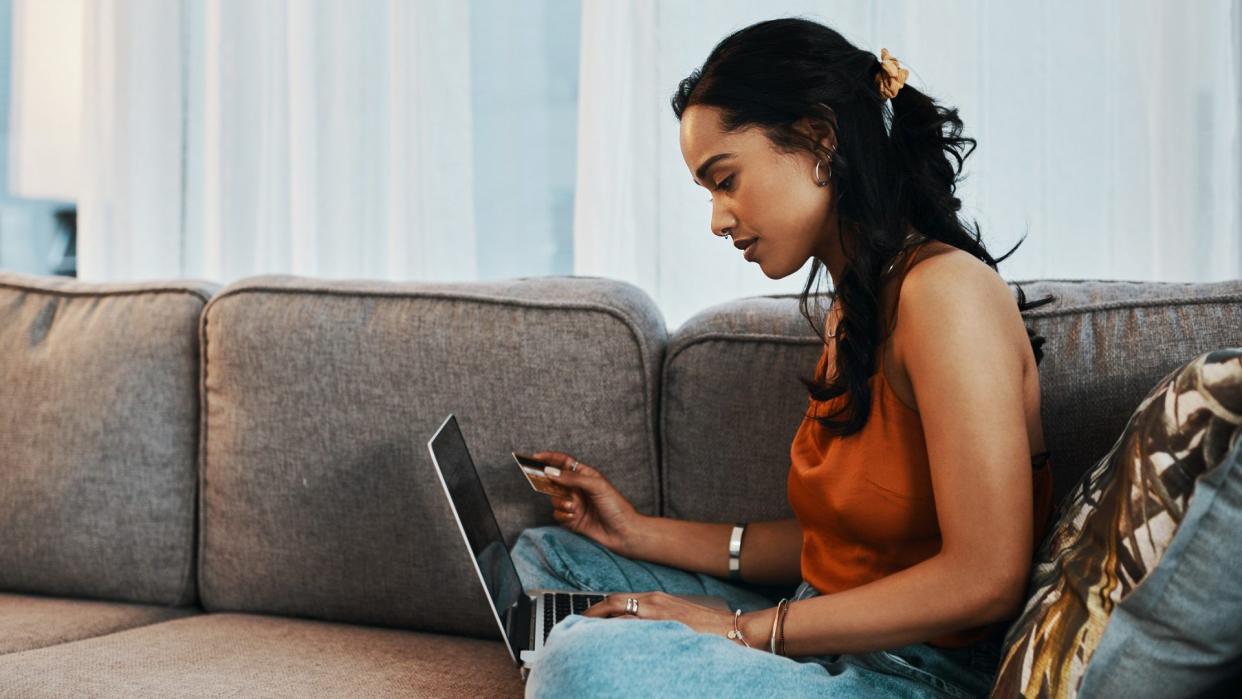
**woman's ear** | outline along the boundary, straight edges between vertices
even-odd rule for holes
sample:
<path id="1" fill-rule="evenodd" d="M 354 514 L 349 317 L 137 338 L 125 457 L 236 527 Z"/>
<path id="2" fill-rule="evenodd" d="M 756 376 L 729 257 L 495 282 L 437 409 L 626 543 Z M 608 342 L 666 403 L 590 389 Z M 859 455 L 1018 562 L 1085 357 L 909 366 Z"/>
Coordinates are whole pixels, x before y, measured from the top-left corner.
<path id="1" fill-rule="evenodd" d="M 837 144 L 836 132 L 834 126 L 826 120 L 814 117 L 808 116 L 799 119 L 793 124 L 793 128 L 808 138 L 816 142 L 823 151 L 827 153 L 835 152 Z"/>

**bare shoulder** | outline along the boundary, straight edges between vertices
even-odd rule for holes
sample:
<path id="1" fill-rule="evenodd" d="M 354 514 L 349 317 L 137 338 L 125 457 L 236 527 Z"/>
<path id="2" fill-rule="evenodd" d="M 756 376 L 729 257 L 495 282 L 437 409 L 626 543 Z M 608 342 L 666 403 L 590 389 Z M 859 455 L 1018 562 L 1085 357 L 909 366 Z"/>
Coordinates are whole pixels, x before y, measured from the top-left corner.
<path id="1" fill-rule="evenodd" d="M 911 266 L 902 285 L 901 297 L 903 304 L 921 307 L 940 307 L 941 312 L 953 312 L 948 306 L 956 302 L 975 308 L 982 306 L 1012 307 L 1017 312 L 1016 300 L 1009 287 L 995 270 L 970 253 L 934 240 Z"/>
<path id="2" fill-rule="evenodd" d="M 998 273 L 971 253 L 934 240 L 910 268 L 902 284 L 897 308 L 899 335 L 905 335 L 903 339 L 894 338 L 896 344 L 905 345 L 905 350 L 935 344 L 934 336 L 953 330 L 964 331 L 959 339 L 986 343 L 992 352 L 1007 346 L 1019 350 L 1029 343 L 1014 293 Z"/>

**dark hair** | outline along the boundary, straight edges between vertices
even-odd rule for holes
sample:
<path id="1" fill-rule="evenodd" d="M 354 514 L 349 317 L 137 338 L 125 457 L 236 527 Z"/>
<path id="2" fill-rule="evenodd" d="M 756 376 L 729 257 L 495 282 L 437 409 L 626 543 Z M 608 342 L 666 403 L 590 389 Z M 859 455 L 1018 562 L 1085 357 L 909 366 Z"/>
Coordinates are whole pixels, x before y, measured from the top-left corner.
<path id="1" fill-rule="evenodd" d="M 870 377 L 875 373 L 878 350 L 885 336 L 879 299 L 882 272 L 903 249 L 907 227 L 976 256 L 994 270 L 1022 244 L 1026 235 L 1005 255 L 995 260 L 984 246 L 977 222 L 970 228 L 957 217 L 962 202 L 954 194 L 964 161 L 974 149 L 976 140 L 960 136 L 963 125 L 956 108 L 945 108 L 907 82 L 890 102 L 880 94 L 874 80 L 881 63 L 873 53 L 857 48 L 837 32 L 821 24 L 801 18 L 782 18 L 757 23 L 731 34 L 716 45 L 703 64 L 679 84 L 671 103 L 678 120 L 692 104 L 719 108 L 722 128 L 731 133 L 757 125 L 781 153 L 808 151 L 820 159 L 831 159 L 830 177 L 838 193 L 842 246 L 848 261 L 832 296 L 843 307 L 838 329 L 835 380 L 799 377 L 813 399 L 822 401 L 848 393 L 851 398 L 831 414 L 817 418 L 830 433 L 851 435 L 864 427 L 871 407 Z M 837 136 L 835 154 L 825 151 L 818 138 L 809 138 L 792 127 L 802 117 L 811 117 L 812 124 Z M 816 258 L 800 298 L 800 310 L 826 345 L 828 339 L 808 310 L 808 297 L 824 265 Z M 1017 285 L 1019 313 L 1056 300 L 1051 296 L 1029 302 Z M 1042 357 L 1043 337 L 1026 327 L 1037 364 Z"/>

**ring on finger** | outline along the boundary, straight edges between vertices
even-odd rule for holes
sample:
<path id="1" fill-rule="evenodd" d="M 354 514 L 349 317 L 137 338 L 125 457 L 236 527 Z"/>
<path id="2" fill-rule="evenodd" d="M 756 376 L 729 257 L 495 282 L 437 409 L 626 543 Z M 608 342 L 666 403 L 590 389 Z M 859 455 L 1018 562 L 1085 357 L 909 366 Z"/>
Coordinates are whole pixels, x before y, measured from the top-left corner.
<path id="1" fill-rule="evenodd" d="M 579 462 L 577 459 L 574 459 L 571 464 L 571 470 L 576 472 L 578 470 Z"/>

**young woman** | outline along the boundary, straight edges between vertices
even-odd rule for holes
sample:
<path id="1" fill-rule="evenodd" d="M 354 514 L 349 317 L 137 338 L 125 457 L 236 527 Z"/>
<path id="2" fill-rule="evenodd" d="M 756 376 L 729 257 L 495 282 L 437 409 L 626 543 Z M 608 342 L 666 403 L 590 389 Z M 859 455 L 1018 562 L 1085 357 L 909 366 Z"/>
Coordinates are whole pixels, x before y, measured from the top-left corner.
<path id="1" fill-rule="evenodd" d="M 800 308 L 825 343 L 813 380 L 804 378 L 810 408 L 793 441 L 787 488 L 795 518 L 740 525 L 683 521 L 640 514 L 599 470 L 558 451 L 537 453 L 573 497 L 552 498 L 557 525 L 524 531 L 513 552 L 527 586 L 636 591 L 614 596 L 557 624 L 527 681 L 530 695 L 931 696 L 974 696 L 989 689 L 1006 623 L 1021 610 L 1033 548 L 1047 527 L 1052 482 L 1041 427 L 1037 364 L 1043 339 L 1026 328 L 1019 312 L 1053 299 L 1028 304 L 1020 288 L 1017 304 L 980 238 L 959 220 L 955 184 L 975 141 L 962 137 L 958 115 L 906 83 L 907 71 L 884 50 L 878 59 L 821 24 L 793 18 L 761 22 L 726 37 L 673 95 L 683 157 L 696 183 L 712 192 L 711 231 L 729 239 L 771 279 L 784 278 L 813 260 Z M 822 331 L 807 309 L 808 292 L 824 267 L 832 280 L 833 302 Z M 723 595 L 734 611 L 715 610 L 674 596 L 687 593 Z M 791 599 L 771 600 L 750 584 L 798 586 Z"/>

